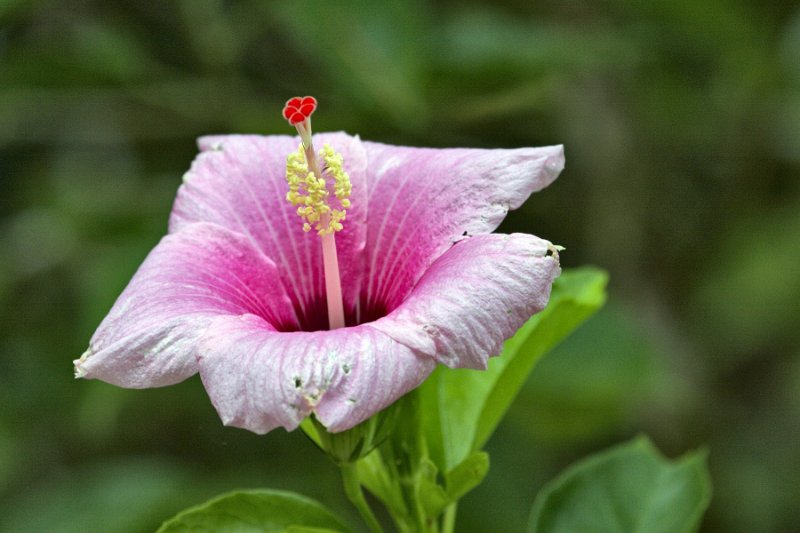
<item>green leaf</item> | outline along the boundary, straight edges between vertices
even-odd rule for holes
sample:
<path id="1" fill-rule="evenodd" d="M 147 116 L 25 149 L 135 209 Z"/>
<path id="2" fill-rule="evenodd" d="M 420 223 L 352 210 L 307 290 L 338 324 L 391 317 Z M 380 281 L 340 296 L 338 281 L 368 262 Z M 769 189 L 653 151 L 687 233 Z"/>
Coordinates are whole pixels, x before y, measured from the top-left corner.
<path id="1" fill-rule="evenodd" d="M 445 482 L 448 495 L 453 502 L 457 501 L 463 496 L 483 481 L 489 470 L 489 455 L 484 452 L 476 452 L 471 455 L 461 463 L 450 471 L 445 474 Z"/>
<path id="2" fill-rule="evenodd" d="M 423 461 L 417 473 L 419 477 L 419 499 L 422 503 L 428 517 L 434 518 L 440 515 L 448 505 L 456 502 L 467 493 L 478 485 L 487 475 L 489 468 L 489 455 L 484 452 L 478 452 L 471 455 L 457 466 L 444 475 L 444 488 L 439 484 L 436 477 L 437 471 L 436 466 L 429 460 Z"/>
<path id="3" fill-rule="evenodd" d="M 710 501 L 711 484 L 706 465 L 706 453 L 702 451 L 691 453 L 676 461 L 665 460 L 645 436 L 582 460 L 543 488 L 536 499 L 528 529 L 529 533 L 547 533 L 585 531 L 600 533 L 628 532 L 679 533 L 695 531 Z"/>
<path id="4" fill-rule="evenodd" d="M 604 304 L 608 275 L 600 269 L 586 267 L 563 272 L 554 284 L 550 302 L 546 309 L 534 316 L 506 343 L 501 356 L 490 360 L 487 371 L 479 371 L 439 367 L 418 390 L 425 415 L 424 425 L 431 456 L 442 471 L 449 471 L 483 446 L 496 428 L 538 360 Z"/>
<path id="5" fill-rule="evenodd" d="M 437 479 L 437 467 L 429 460 L 423 460 L 417 471 L 418 495 L 418 501 L 420 501 L 428 518 L 435 518 L 453 501 L 443 487 L 438 484 Z"/>
<path id="6" fill-rule="evenodd" d="M 345 532 L 350 531 L 340 520 L 318 502 L 290 492 L 271 490 L 234 491 L 195 507 L 185 510 L 163 524 L 158 533 L 209 531 L 221 531 L 242 533 L 287 532 Z"/>

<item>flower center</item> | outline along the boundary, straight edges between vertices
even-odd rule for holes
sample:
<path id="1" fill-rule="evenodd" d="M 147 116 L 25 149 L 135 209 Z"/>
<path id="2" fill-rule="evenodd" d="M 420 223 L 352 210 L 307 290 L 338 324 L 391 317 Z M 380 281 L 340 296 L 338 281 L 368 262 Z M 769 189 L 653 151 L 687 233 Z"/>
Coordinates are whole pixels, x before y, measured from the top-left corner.
<path id="1" fill-rule="evenodd" d="M 314 228 L 321 240 L 326 291 L 329 329 L 336 329 L 345 326 L 341 285 L 334 233 L 343 229 L 342 221 L 346 218 L 346 210 L 350 205 L 351 182 L 343 167 L 343 158 L 328 145 L 323 146 L 321 153 L 324 164 L 322 172 L 313 144 L 310 116 L 316 110 L 317 102 L 314 97 L 306 96 L 289 99 L 283 109 L 283 117 L 295 127 L 301 138 L 301 144 L 296 152 L 289 154 L 287 158 L 286 178 L 289 188 L 286 197 L 291 204 L 297 207 L 297 213 L 303 221 L 303 230 L 309 232 Z M 329 188 L 329 183 L 326 176 L 332 180 L 333 196 Z"/>

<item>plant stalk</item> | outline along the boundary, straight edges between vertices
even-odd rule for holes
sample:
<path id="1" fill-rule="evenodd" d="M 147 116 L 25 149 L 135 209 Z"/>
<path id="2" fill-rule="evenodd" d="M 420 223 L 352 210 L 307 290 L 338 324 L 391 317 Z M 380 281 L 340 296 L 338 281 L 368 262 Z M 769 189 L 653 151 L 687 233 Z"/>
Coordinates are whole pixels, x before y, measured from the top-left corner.
<path id="1" fill-rule="evenodd" d="M 383 530 L 365 498 L 361 486 L 358 476 L 356 464 L 353 462 L 347 462 L 340 465 L 342 474 L 345 493 L 350 501 L 357 509 L 372 533 L 383 533 Z"/>
<path id="2" fill-rule="evenodd" d="M 457 507 L 457 502 L 453 503 L 447 507 L 444 513 L 442 525 L 442 533 L 454 533 L 455 529 L 455 523 Z"/>

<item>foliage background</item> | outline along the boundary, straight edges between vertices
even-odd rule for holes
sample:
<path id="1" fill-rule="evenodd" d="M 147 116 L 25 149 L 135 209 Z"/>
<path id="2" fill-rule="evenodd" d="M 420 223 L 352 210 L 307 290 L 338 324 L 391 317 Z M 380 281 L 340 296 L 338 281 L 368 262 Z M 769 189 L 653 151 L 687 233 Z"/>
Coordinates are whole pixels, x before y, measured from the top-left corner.
<path id="1" fill-rule="evenodd" d="M 221 425 L 197 378 L 162 390 L 131 391 L 72 379 L 72 363 L 145 255 L 163 235 L 175 190 L 196 151 L 194 139 L 201 134 L 230 132 L 287 133 L 279 113 L 285 99 L 298 93 L 314 94 L 321 102 L 316 131 L 343 129 L 372 140 L 416 145 L 502 147 L 565 143 L 568 167 L 557 182 L 510 216 L 502 229 L 535 233 L 566 246 L 565 267 L 594 263 L 611 271 L 611 299 L 606 308 L 540 364 L 489 447 L 493 462 L 488 480 L 460 506 L 459 531 L 521 531 L 538 487 L 575 458 L 645 431 L 669 455 L 708 445 L 716 492 L 703 531 L 786 532 L 800 522 L 800 327 L 800 5 L 782 0 L 683 0 L 359 2 L 0 0 L 0 531 L 150 531 L 175 511 L 232 488 L 265 486 L 301 491 L 352 518 L 338 488 L 338 471 L 299 433 L 260 437 Z"/>

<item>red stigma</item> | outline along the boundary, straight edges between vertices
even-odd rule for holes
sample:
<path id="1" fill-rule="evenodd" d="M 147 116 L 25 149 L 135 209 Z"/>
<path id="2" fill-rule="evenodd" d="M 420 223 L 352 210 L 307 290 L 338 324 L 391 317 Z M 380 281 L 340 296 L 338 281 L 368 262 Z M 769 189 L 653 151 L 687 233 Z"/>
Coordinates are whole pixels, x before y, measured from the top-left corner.
<path id="1" fill-rule="evenodd" d="M 315 110 L 317 105 L 317 100 L 312 96 L 307 96 L 303 97 L 293 97 L 287 101 L 283 109 L 283 116 L 291 125 L 295 125 L 308 119 Z"/>

